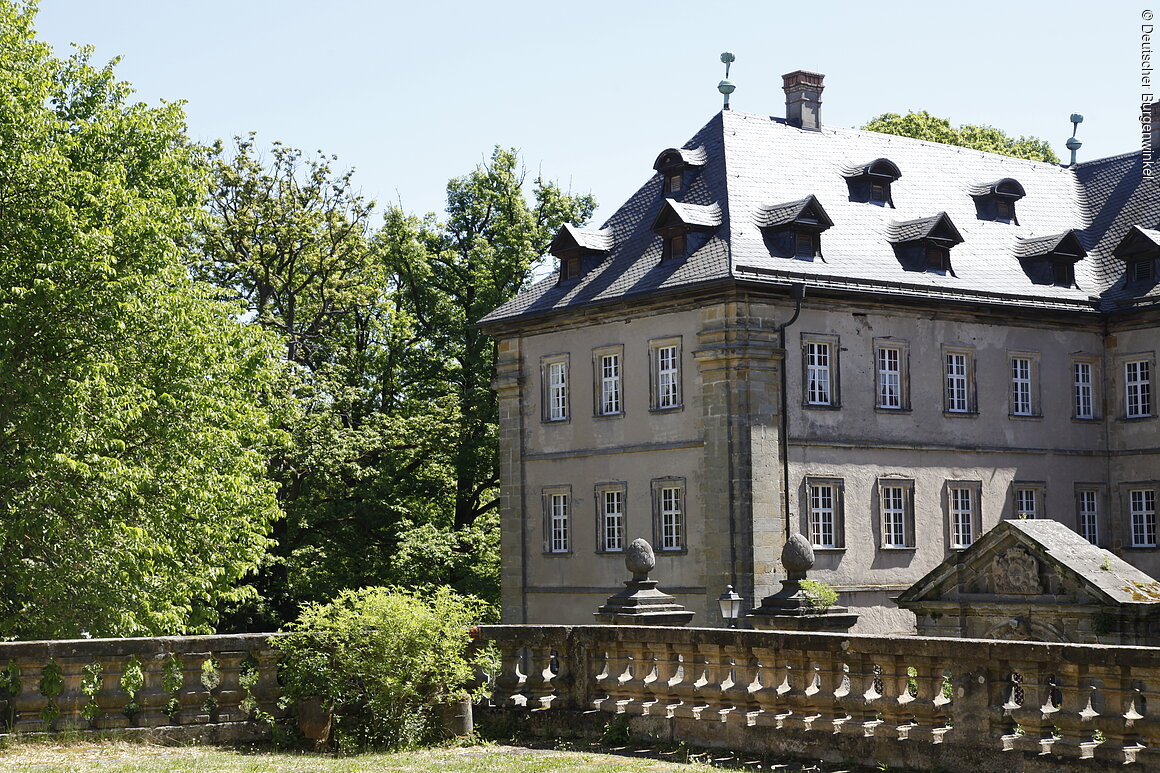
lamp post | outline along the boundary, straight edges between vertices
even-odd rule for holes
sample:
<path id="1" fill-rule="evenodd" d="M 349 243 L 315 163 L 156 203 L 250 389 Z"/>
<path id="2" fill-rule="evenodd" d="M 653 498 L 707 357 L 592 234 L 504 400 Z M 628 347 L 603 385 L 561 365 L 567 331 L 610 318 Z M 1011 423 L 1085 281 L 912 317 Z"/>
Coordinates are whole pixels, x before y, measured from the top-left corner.
<path id="1" fill-rule="evenodd" d="M 719 596 L 718 601 L 723 619 L 728 620 L 728 628 L 735 628 L 737 620 L 739 616 L 743 599 L 733 591 L 733 585 L 726 585 L 726 591 Z"/>

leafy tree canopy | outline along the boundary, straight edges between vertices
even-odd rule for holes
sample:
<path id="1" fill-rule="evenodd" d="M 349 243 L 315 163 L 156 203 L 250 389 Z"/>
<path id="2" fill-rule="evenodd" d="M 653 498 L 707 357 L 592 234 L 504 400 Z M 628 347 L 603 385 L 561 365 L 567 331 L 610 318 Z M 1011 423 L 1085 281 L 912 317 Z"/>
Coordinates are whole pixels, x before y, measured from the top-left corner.
<path id="1" fill-rule="evenodd" d="M 1059 159 L 1047 141 L 1032 137 L 1021 136 L 1017 139 L 1009 136 L 1001 130 L 991 126 L 967 124 L 953 127 L 948 119 L 936 117 L 926 111 L 912 112 L 904 116 L 893 113 L 886 113 L 873 119 L 860 128 L 882 133 L 891 134 L 958 146 L 1036 161 L 1059 164 Z"/>
<path id="2" fill-rule="evenodd" d="M 89 48 L 61 60 L 33 36 L 34 9 L 3 0 L 0 4 L 0 374 L 0 637 L 161 634 L 209 629 L 211 606 L 239 593 L 236 582 L 254 568 L 267 546 L 269 525 L 280 514 L 265 463 L 270 445 L 281 441 L 270 411 L 281 366 L 276 342 L 262 330 L 237 323 L 240 309 L 207 286 L 191 280 L 186 264 L 192 224 L 202 216 L 206 182 L 198 151 L 186 138 L 182 108 L 175 103 L 152 107 L 132 102 L 130 86 L 115 79 L 112 66 L 94 66 Z"/>

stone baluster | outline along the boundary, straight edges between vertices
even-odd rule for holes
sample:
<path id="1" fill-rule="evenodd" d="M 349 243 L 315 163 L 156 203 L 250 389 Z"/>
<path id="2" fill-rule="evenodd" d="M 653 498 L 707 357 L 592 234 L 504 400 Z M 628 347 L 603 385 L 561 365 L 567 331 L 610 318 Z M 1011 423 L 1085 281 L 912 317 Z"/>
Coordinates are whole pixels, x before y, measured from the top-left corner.
<path id="1" fill-rule="evenodd" d="M 61 669 L 62 689 L 56 700 L 61 715 L 55 725 L 56 729 L 62 731 L 87 729 L 91 723 L 81 715 L 90 697 L 83 692 L 83 668 L 91 662 L 91 658 L 81 657 L 59 657 L 57 662 Z"/>
<path id="2" fill-rule="evenodd" d="M 178 657 L 182 670 L 182 687 L 175 696 L 179 709 L 173 721 L 180 724 L 201 724 L 209 721 L 209 716 L 206 710 L 206 702 L 210 694 L 202 683 L 203 663 L 211 657 L 209 652 L 182 652 Z"/>
<path id="3" fill-rule="evenodd" d="M 135 696 L 140 711 L 134 718 L 134 725 L 144 727 L 155 727 L 171 724 L 164 710 L 171 695 L 164 689 L 162 683 L 164 664 L 168 658 L 168 653 L 158 652 L 138 655 L 143 679 L 142 686 Z"/>
<path id="4" fill-rule="evenodd" d="M 1087 707 L 1088 691 L 1083 687 L 1086 682 L 1086 670 L 1074 664 L 1061 662 L 1056 666 L 1054 696 L 1060 702 L 1053 717 L 1059 736 L 1054 739 L 1051 750 L 1055 755 L 1071 759 L 1079 759 L 1090 755 L 1091 733 L 1083 714 Z"/>
<path id="5" fill-rule="evenodd" d="M 703 664 L 701 676 L 694 684 L 696 700 L 695 716 L 699 719 L 720 721 L 720 710 L 726 708 L 722 696 L 722 683 L 729 670 L 725 663 L 725 648 L 716 644 L 703 643 L 697 646 L 699 662 Z"/>
<path id="6" fill-rule="evenodd" d="M 1009 709 L 1009 714 L 1022 732 L 1011 739 L 1011 748 L 1038 754 L 1051 750 L 1055 708 L 1050 701 L 1052 686 L 1045 683 L 1051 672 L 1041 670 L 1038 663 L 1012 663 L 1013 672 L 1020 675 L 1021 681 L 1013 681 L 1013 691 L 1017 693 L 1021 690 L 1023 699 L 1019 708 Z M 1044 664 L 1048 668 L 1053 668 L 1051 664 Z"/>
<path id="7" fill-rule="evenodd" d="M 755 648 L 754 653 L 758 661 L 758 678 L 760 683 L 752 694 L 757 704 L 757 712 L 753 719 L 753 724 L 757 726 L 780 727 L 779 714 L 785 713 L 779 691 L 784 675 L 779 667 L 778 652 L 772 647 Z"/>
<path id="8" fill-rule="evenodd" d="M 932 664 L 931 683 L 931 742 L 936 744 L 945 742 L 949 733 L 953 732 L 952 719 L 955 702 L 955 691 L 952 679 L 952 672 L 947 668 L 940 666 L 945 661 L 936 661 Z M 967 664 L 954 664 L 958 667 L 967 667 Z"/>
<path id="9" fill-rule="evenodd" d="M 1147 673 L 1141 672 L 1133 681 L 1133 695 L 1136 711 L 1140 716 L 1132 722 L 1135 733 L 1135 743 L 1127 754 L 1145 770 L 1160 770 L 1160 712 L 1160 679 L 1156 678 L 1155 672 Z"/>
<path id="10" fill-rule="evenodd" d="M 731 668 L 727 684 L 723 684 L 722 695 L 723 701 L 733 707 L 721 715 L 723 720 L 747 726 L 758 708 L 754 693 L 758 678 L 759 664 L 756 654 L 750 648 L 734 648 L 729 657 Z"/>
<path id="11" fill-rule="evenodd" d="M 682 685 L 685 678 L 685 672 L 678 648 L 667 643 L 663 655 L 658 652 L 656 689 L 658 693 L 658 705 L 649 711 L 659 716 L 672 717 L 677 715 L 684 704 L 684 692 Z"/>
<path id="12" fill-rule="evenodd" d="M 491 701 L 494 706 L 506 708 L 522 707 L 527 700 L 521 693 L 526 679 L 520 668 L 522 658 L 521 654 L 522 646 L 516 642 L 504 642 L 499 644 L 500 650 L 500 663 L 499 674 L 494 678 Z"/>
<path id="13" fill-rule="evenodd" d="M 606 648 L 607 658 L 602 685 L 607 697 L 597 700 L 597 709 L 616 714 L 631 697 L 623 687 L 623 683 L 631 677 L 630 670 L 632 663 L 632 657 L 624 642 L 619 639 L 607 642 Z"/>
<path id="14" fill-rule="evenodd" d="M 664 643 L 657 642 L 648 644 L 648 672 L 641 681 L 642 695 L 636 713 L 644 715 L 656 715 L 665 716 L 664 707 L 668 689 L 667 682 L 671 675 L 670 671 L 671 665 L 668 661 L 670 654 L 670 647 Z"/>
<path id="15" fill-rule="evenodd" d="M 670 717 L 695 719 L 699 713 L 698 702 L 700 696 L 698 683 L 703 677 L 704 665 L 696 645 L 679 644 L 674 646 L 674 650 L 680 659 L 679 681 L 670 685 L 670 696 L 677 699 L 669 708 Z"/>
<path id="16" fill-rule="evenodd" d="M 622 697 L 619 702 L 619 711 L 630 714 L 643 714 L 645 705 L 651 700 L 651 694 L 646 686 L 648 680 L 654 678 L 655 658 L 653 645 L 643 642 L 633 641 L 624 644 L 630 660 L 629 667 L 621 677 L 619 688 Z"/>
<path id="17" fill-rule="evenodd" d="M 17 665 L 20 671 L 21 690 L 8 702 L 12 720 L 12 732 L 16 733 L 40 731 L 46 729 L 40 714 L 47 704 L 47 699 L 40 693 L 39 684 L 42 669 L 47 662 L 37 658 L 36 660 L 18 660 Z"/>
<path id="18" fill-rule="evenodd" d="M 812 694 L 807 694 L 807 689 L 812 689 L 815 674 L 808 656 L 798 649 L 782 649 L 779 653 L 779 660 L 783 668 L 784 678 L 778 689 L 783 712 L 779 717 L 779 727 L 794 730 L 808 730 L 812 721 Z"/>
<path id="19" fill-rule="evenodd" d="M 850 691 L 850 683 L 843 658 L 829 651 L 813 653 L 820 667 L 817 673 L 818 692 L 815 699 L 820 717 L 813 727 L 824 732 L 840 732 L 843 725 L 850 721 L 847 705 Z"/>
<path id="20" fill-rule="evenodd" d="M 241 684 L 240 678 L 243 667 L 241 663 L 249 657 L 249 652 L 230 649 L 217 651 L 214 655 L 220 679 L 215 695 L 218 707 L 217 722 L 233 722 L 245 720 L 249 714 L 244 707 L 246 691 Z"/>
<path id="21" fill-rule="evenodd" d="M 101 687 L 93 697 L 97 707 L 97 714 L 93 721 L 94 726 L 99 729 L 113 729 L 129 727 L 130 721 L 123 711 L 131 698 L 121 685 L 124 667 L 129 661 L 129 657 L 99 656 L 93 660 L 101 665 Z"/>
<path id="22" fill-rule="evenodd" d="M 910 699 L 905 705 L 910 714 L 911 724 L 907 732 L 907 740 L 929 743 L 935 742 L 935 729 L 943 725 L 937 700 L 940 696 L 943 681 L 940 661 L 925 656 L 916 656 L 907 659 L 906 672 L 908 676 L 907 683 Z"/>
<path id="23" fill-rule="evenodd" d="M 873 737 L 881 723 L 874 703 L 878 698 L 878 686 L 880 682 L 873 659 L 860 652 L 846 654 L 844 659 L 850 684 L 848 697 L 844 700 L 845 708 L 851 718 L 838 729 L 842 734 L 857 737 Z"/>
<path id="24" fill-rule="evenodd" d="M 528 669 L 525 690 L 527 697 L 526 707 L 530 709 L 545 709 L 550 708 L 555 698 L 556 690 L 554 682 L 555 675 L 552 670 L 552 654 L 554 646 L 541 640 L 528 646 Z"/>
<path id="25" fill-rule="evenodd" d="M 256 680 L 251 692 L 257 702 L 259 710 L 275 718 L 279 718 L 285 714 L 285 710 L 279 706 L 279 697 L 281 693 L 281 689 L 278 683 L 278 651 L 268 647 L 263 647 L 253 651 L 253 655 L 257 661 L 257 671 Z"/>

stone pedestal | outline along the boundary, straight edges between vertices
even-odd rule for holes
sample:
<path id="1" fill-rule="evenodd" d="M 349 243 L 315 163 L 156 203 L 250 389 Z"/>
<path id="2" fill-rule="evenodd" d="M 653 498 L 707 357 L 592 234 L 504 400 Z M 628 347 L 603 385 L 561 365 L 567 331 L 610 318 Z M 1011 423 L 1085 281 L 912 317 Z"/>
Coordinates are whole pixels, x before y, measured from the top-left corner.
<path id="1" fill-rule="evenodd" d="M 625 553 L 625 564 L 633 574 L 633 578 L 625 583 L 625 590 L 613 595 L 594 613 L 597 623 L 613 625 L 636 625 L 683 626 L 690 622 L 695 613 L 676 603 L 673 597 L 657 589 L 657 581 L 648 578 L 648 573 L 655 565 L 655 557 L 650 544 L 643 539 L 638 538 L 631 543 Z"/>
<path id="2" fill-rule="evenodd" d="M 817 609 L 809 595 L 801 586 L 814 562 L 812 546 L 801 534 L 793 534 L 787 541 L 783 549 L 782 562 L 787 572 L 787 579 L 781 581 L 782 587 L 780 591 L 763 599 L 761 605 L 745 617 L 754 629 L 768 630 L 846 632 L 858 621 L 858 615 L 841 606 L 833 605 L 824 610 Z"/>

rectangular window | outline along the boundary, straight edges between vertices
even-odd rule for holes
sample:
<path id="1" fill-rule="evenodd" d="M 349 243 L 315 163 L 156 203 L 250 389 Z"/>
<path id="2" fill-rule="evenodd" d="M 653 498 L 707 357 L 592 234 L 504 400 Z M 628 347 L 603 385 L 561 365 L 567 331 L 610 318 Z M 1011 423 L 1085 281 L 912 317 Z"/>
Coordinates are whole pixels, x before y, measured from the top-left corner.
<path id="1" fill-rule="evenodd" d="M 595 378 L 594 402 L 597 416 L 608 416 L 622 414 L 622 347 L 593 350 L 593 363 Z"/>
<path id="2" fill-rule="evenodd" d="M 1124 362 L 1125 392 L 1125 414 L 1127 418 L 1134 418 L 1151 416 L 1150 374 L 1150 360 L 1136 360 Z"/>
<path id="3" fill-rule="evenodd" d="M 844 547 L 843 504 L 843 485 L 840 479 L 823 478 L 821 479 L 806 479 L 805 484 L 806 507 L 805 512 L 807 532 L 812 545 L 817 548 L 839 549 Z"/>
<path id="4" fill-rule="evenodd" d="M 948 490 L 951 548 L 958 549 L 969 547 L 975 540 L 979 517 L 979 496 L 981 492 L 981 486 L 977 485 L 966 486 L 960 485 L 950 485 Z"/>
<path id="5" fill-rule="evenodd" d="M 1151 489 L 1134 489 L 1129 491 L 1129 507 L 1132 547 L 1156 547 L 1156 528 L 1155 491 Z"/>
<path id="6" fill-rule="evenodd" d="M 820 240 L 817 234 L 806 232 L 795 232 L 795 256 L 800 257 L 815 257 L 818 251 L 818 244 Z"/>
<path id="7" fill-rule="evenodd" d="M 1081 419 L 1090 419 L 1095 418 L 1093 377 L 1093 367 L 1091 362 L 1072 362 L 1073 370 L 1073 404 L 1074 418 Z"/>
<path id="8" fill-rule="evenodd" d="M 654 513 L 654 544 L 662 552 L 683 552 L 687 548 L 685 539 L 686 519 L 684 490 L 686 485 L 683 478 L 663 478 L 652 480 L 652 486 Z"/>
<path id="9" fill-rule="evenodd" d="M 902 383 L 901 374 L 901 352 L 898 348 L 883 347 L 878 350 L 877 365 L 878 408 L 897 409 L 902 408 L 901 387 Z"/>
<path id="10" fill-rule="evenodd" d="M 1153 259 L 1133 260 L 1130 265 L 1130 271 L 1131 277 L 1129 281 L 1135 282 L 1150 281 L 1153 277 Z"/>
<path id="11" fill-rule="evenodd" d="M 879 481 L 879 495 L 881 548 L 911 548 L 915 547 L 913 500 L 913 480 L 884 479 Z"/>
<path id="12" fill-rule="evenodd" d="M 1039 517 L 1039 491 L 1034 488 L 1016 488 L 1014 491 L 1014 514 L 1017 519 L 1035 519 Z"/>
<path id="13" fill-rule="evenodd" d="M 802 333 L 802 404 L 806 407 L 836 407 L 840 404 L 838 379 L 839 375 L 838 361 L 839 343 L 838 336 L 828 334 Z"/>
<path id="14" fill-rule="evenodd" d="M 676 346 L 663 346 L 656 349 L 657 397 L 657 408 L 669 408 L 678 406 L 680 402 L 679 386 L 680 387 L 679 373 L 678 350 Z"/>
<path id="15" fill-rule="evenodd" d="M 1098 507 L 1098 492 L 1094 490 L 1077 490 L 1077 521 L 1080 535 L 1092 544 L 1098 544 L 1099 540 Z"/>
<path id="16" fill-rule="evenodd" d="M 945 411 L 952 413 L 971 413 L 970 367 L 972 361 L 968 353 L 963 352 L 947 351 L 944 356 L 945 378 Z"/>
<path id="17" fill-rule="evenodd" d="M 544 421 L 563 421 L 568 419 L 569 415 L 568 392 L 568 357 L 557 357 L 542 360 L 543 398 L 545 407 L 544 414 Z"/>
<path id="18" fill-rule="evenodd" d="M 1033 415 L 1032 391 L 1032 359 L 1024 357 L 1011 357 L 1010 361 L 1011 371 L 1011 414 L 1019 416 L 1028 416 Z"/>
<path id="19" fill-rule="evenodd" d="M 546 537 L 545 544 L 546 552 L 553 553 L 569 553 L 571 548 L 570 509 L 570 492 L 567 487 L 544 490 Z"/>
<path id="20" fill-rule="evenodd" d="M 603 551 L 615 552 L 624 550 L 624 488 L 606 488 L 598 492 L 598 500 L 601 510 L 600 514 L 601 522 L 601 545 Z"/>

